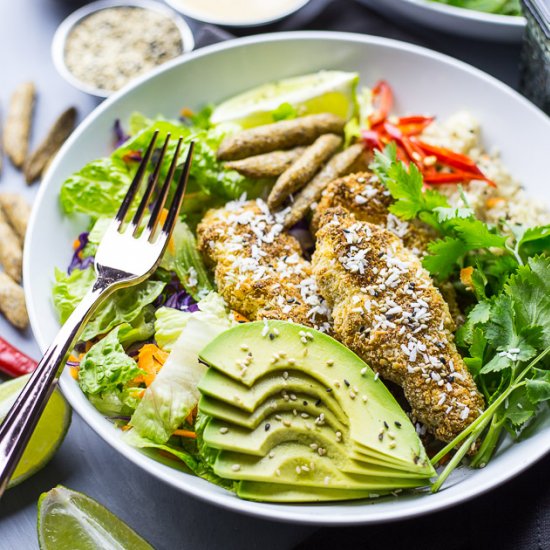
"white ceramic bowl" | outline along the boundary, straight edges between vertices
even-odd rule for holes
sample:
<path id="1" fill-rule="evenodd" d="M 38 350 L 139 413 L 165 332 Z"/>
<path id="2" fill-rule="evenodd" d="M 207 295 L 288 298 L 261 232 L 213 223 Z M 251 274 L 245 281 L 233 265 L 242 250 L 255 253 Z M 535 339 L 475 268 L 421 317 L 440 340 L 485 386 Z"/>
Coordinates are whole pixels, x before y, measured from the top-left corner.
<path id="1" fill-rule="evenodd" d="M 292 14 L 308 4 L 310 0 L 294 0 L 292 5 L 288 6 L 283 6 L 278 9 L 272 9 L 271 0 L 253 0 L 258 4 L 263 4 L 269 11 L 269 15 L 261 15 L 245 17 L 240 15 L 238 6 L 234 6 L 232 15 L 229 17 L 223 15 L 223 12 L 211 12 L 205 7 L 198 8 L 184 0 L 165 0 L 171 7 L 186 16 L 203 22 L 220 25 L 228 27 L 255 27 L 270 24 L 280 20 Z"/>
<path id="2" fill-rule="evenodd" d="M 441 32 L 446 32 L 483 40 L 506 42 L 517 42 L 521 40 L 526 23 L 525 18 L 520 16 L 510 16 L 485 13 L 426 0 L 357 0 L 369 7 L 386 15 L 403 17 L 427 27 L 431 27 Z"/>
<path id="3" fill-rule="evenodd" d="M 249 88 L 272 80 L 324 69 L 358 70 L 364 83 L 372 83 L 383 77 L 392 84 L 397 95 L 396 110 L 408 112 L 429 112 L 445 117 L 460 109 L 468 108 L 481 122 L 486 143 L 500 148 L 504 162 L 532 193 L 547 198 L 547 146 L 550 135 L 550 120 L 523 97 L 493 78 L 461 62 L 422 48 L 391 40 L 354 34 L 319 32 L 299 32 L 250 37 L 212 46 L 170 63 L 133 83 L 104 102 L 78 127 L 59 153 L 43 180 L 33 211 L 25 247 L 24 274 L 27 302 L 32 326 L 40 348 L 44 351 L 59 327 L 51 302 L 50 291 L 55 266 L 65 267 L 70 261 L 72 240 L 84 226 L 84 220 L 63 218 L 59 208 L 58 193 L 63 180 L 90 160 L 109 153 L 113 121 L 117 118 L 124 120 L 136 109 L 150 115 L 176 115 L 183 106 L 197 107 L 206 103 L 219 101 Z M 442 491 L 434 495 L 409 495 L 367 503 L 356 502 L 318 505 L 277 505 L 244 501 L 212 484 L 155 461 L 120 440 L 121 433 L 92 407 L 66 371 L 61 378 L 62 389 L 77 413 L 110 445 L 139 466 L 178 489 L 224 507 L 273 519 L 324 525 L 380 522 L 422 514 L 452 505 L 495 487 L 524 469 L 550 450 L 550 417 L 544 418 L 531 436 L 513 445 L 505 442 L 494 459 L 485 469 L 477 471 L 458 470 Z"/>
<path id="4" fill-rule="evenodd" d="M 136 7 L 159 13 L 170 18 L 177 27 L 181 36 L 183 50 L 182 54 L 192 51 L 194 47 L 194 37 L 190 28 L 182 17 L 165 5 L 155 0 L 100 0 L 85 5 L 69 15 L 58 27 L 52 40 L 51 53 L 54 65 L 62 77 L 78 89 L 89 94 L 103 98 L 112 95 L 113 91 L 95 87 L 77 78 L 68 68 L 65 61 L 65 47 L 68 36 L 76 25 L 89 16 L 104 9 L 122 7 Z"/>

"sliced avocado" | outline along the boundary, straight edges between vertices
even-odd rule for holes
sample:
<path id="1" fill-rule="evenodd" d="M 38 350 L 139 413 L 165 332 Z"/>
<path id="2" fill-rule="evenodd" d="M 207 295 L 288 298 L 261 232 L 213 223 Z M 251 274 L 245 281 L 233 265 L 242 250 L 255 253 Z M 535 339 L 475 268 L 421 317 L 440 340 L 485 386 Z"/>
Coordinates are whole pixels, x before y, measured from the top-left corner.
<path id="1" fill-rule="evenodd" d="M 330 456 L 320 456 L 311 452 L 309 448 L 299 443 L 290 442 L 278 445 L 269 456 L 260 457 L 229 451 L 220 451 L 213 465 L 214 472 L 219 476 L 226 479 L 265 482 L 316 487 L 325 487 L 354 490 L 381 490 L 418 487 L 426 483 L 425 478 L 401 478 L 352 474 L 341 471 Z"/>
<path id="2" fill-rule="evenodd" d="M 268 417 L 269 422 L 253 430 L 229 424 L 225 421 L 211 418 L 207 423 L 202 436 L 205 443 L 213 448 L 264 457 L 283 443 L 293 442 L 305 446 L 308 454 L 316 454 L 319 447 L 323 448 L 323 453 L 333 461 L 341 471 L 360 475 L 379 476 L 389 476 L 420 479 L 424 477 L 414 473 L 404 472 L 393 468 L 391 464 L 380 461 L 380 464 L 374 464 L 372 460 L 363 458 L 355 459 L 350 458 L 350 451 L 347 439 L 348 432 L 344 427 L 331 425 L 328 421 L 322 425 L 315 424 L 312 419 L 305 419 L 299 416 L 295 416 L 291 413 L 282 413 Z M 343 437 L 336 437 L 336 430 L 343 430 Z"/>
<path id="3" fill-rule="evenodd" d="M 358 446 L 360 453 L 369 452 L 371 456 L 388 459 L 391 464 L 403 464 L 410 471 L 429 477 L 435 474 L 422 445 L 410 420 L 391 394 L 368 366 L 350 350 L 329 336 L 304 326 L 282 321 L 244 323 L 223 332 L 205 347 L 200 354 L 200 359 L 211 367 L 199 385 L 199 390 L 208 389 L 213 393 L 205 392 L 226 402 L 233 388 L 221 387 L 213 388 L 205 383 L 214 370 L 234 379 L 240 388 L 247 386 L 256 397 L 257 388 L 256 381 L 261 381 L 259 385 L 270 384 L 277 387 L 277 392 L 290 385 L 290 371 L 299 371 L 317 381 L 322 387 L 331 389 L 330 398 L 336 400 L 349 421 L 349 436 Z M 264 386 L 261 392 L 263 399 L 251 399 L 250 412 L 265 398 L 266 390 Z M 246 397 L 241 388 L 238 397 Z M 400 425 L 399 430 L 391 428 Z"/>
<path id="4" fill-rule="evenodd" d="M 366 498 L 398 489 L 425 486 L 434 472 L 412 423 L 391 394 L 362 360 L 332 338 L 306 327 L 283 321 L 270 321 L 239 325 L 221 334 L 201 351 L 200 359 L 210 367 L 200 382 L 199 412 L 204 418 L 201 430 L 201 448 L 216 474 L 225 479 L 238 481 L 237 494 L 244 498 L 276 502 L 299 502 Z"/>
<path id="5" fill-rule="evenodd" d="M 321 502 L 345 500 L 355 500 L 359 499 L 376 498 L 392 492 L 390 491 L 372 491 L 337 489 L 332 489 L 324 487 L 311 487 L 300 485 L 285 485 L 273 483 L 266 483 L 250 481 L 241 481 L 237 487 L 237 495 L 242 498 L 250 500 L 281 503 L 312 502 Z"/>
<path id="6" fill-rule="evenodd" d="M 251 430 L 237 425 L 231 424 L 224 420 L 211 418 L 204 431 L 203 437 L 205 442 L 212 447 L 230 450 L 237 450 L 241 452 L 263 456 L 275 445 L 283 441 L 300 439 L 314 444 L 316 439 L 320 438 L 329 443 L 338 444 L 335 432 L 346 433 L 345 428 L 341 425 L 328 412 L 323 426 L 316 425 L 314 417 L 303 418 L 299 416 L 294 416 L 292 412 L 279 411 L 266 418 L 266 422 Z"/>
<path id="7" fill-rule="evenodd" d="M 327 408 L 326 403 L 319 397 L 298 392 L 294 393 L 292 391 L 287 393 L 287 398 L 275 395 L 267 399 L 262 403 L 250 414 L 245 411 L 229 404 L 218 400 L 206 395 L 201 396 L 199 406 L 202 412 L 210 416 L 226 420 L 227 422 L 251 429 L 255 428 L 261 423 L 265 421 L 266 417 L 274 413 L 291 411 L 298 408 L 301 412 L 314 417 L 318 416 L 321 412 L 332 415 L 336 418 L 333 411 Z M 338 422 L 347 422 L 347 419 L 343 418 L 343 412 L 338 408 Z M 293 399 L 288 398 L 291 394 Z"/>
<path id="8" fill-rule="evenodd" d="M 315 379 L 304 373 L 292 371 L 285 371 L 288 376 L 283 377 L 278 373 L 269 374 L 261 379 L 253 386 L 249 387 L 227 376 L 214 368 L 210 368 L 199 382 L 198 387 L 202 394 L 213 397 L 249 413 L 254 413 L 267 399 L 282 397 L 283 392 L 299 393 L 310 396 L 316 400 L 321 399 L 326 406 L 344 423 L 349 422 L 339 403 L 332 395 L 332 390 L 327 393 L 327 387 L 323 386 Z"/>

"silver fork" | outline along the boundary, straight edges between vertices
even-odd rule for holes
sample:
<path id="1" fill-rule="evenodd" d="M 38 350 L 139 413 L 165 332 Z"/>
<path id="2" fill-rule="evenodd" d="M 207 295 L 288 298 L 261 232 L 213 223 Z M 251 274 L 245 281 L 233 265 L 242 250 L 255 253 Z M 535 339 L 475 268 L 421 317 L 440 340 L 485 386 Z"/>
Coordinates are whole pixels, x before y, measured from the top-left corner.
<path id="1" fill-rule="evenodd" d="M 158 133 L 156 131 L 150 143 L 118 212 L 98 246 L 94 264 L 97 276 L 96 282 L 62 327 L 14 404 L 0 427 L 0 498 L 3 493 L 49 398 L 57 383 L 68 355 L 83 326 L 100 304 L 116 290 L 141 283 L 155 270 L 159 263 L 175 225 L 184 195 L 192 159 L 194 143 L 190 143 L 188 154 L 165 220 L 159 233 L 157 229 L 175 171 L 182 141 L 180 137 L 166 177 L 145 228 L 141 232 L 140 225 L 158 182 L 162 162 L 165 156 L 171 135 L 167 136 L 140 203 L 132 219 L 125 226 L 124 222 L 143 179 L 153 152 Z"/>

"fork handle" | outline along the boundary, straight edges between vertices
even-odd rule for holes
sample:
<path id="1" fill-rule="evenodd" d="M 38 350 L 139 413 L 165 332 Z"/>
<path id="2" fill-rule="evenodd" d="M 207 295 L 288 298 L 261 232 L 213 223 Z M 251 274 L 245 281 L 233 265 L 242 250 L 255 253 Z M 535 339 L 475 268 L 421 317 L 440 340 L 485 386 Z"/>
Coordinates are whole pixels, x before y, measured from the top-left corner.
<path id="1" fill-rule="evenodd" d="M 53 342 L 47 350 L 38 365 L 11 408 L 0 427 L 0 498 L 6 489 L 8 482 L 16 467 L 49 398 L 57 384 L 69 351 L 82 329 L 84 324 L 102 300 L 109 294 L 110 288 L 99 278 L 61 328 Z"/>

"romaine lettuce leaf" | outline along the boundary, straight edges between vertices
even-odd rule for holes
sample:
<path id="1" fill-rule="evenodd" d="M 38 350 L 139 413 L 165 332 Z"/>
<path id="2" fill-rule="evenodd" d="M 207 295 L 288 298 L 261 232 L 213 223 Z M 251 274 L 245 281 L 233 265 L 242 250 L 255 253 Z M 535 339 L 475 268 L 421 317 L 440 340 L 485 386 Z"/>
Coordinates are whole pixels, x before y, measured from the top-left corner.
<path id="1" fill-rule="evenodd" d="M 169 307 L 162 307 L 156 310 L 155 315 L 156 319 L 155 324 L 155 339 L 158 346 L 166 351 L 171 351 L 174 345 L 188 321 L 192 313 L 186 311 L 182 311 Z"/>
<path id="2" fill-rule="evenodd" d="M 90 215 L 94 218 L 115 216 L 133 176 L 129 165 L 120 158 L 109 157 L 93 161 L 84 166 L 81 170 L 70 176 L 62 185 L 60 193 L 60 200 L 63 210 L 67 213 L 81 213 Z"/>
<path id="3" fill-rule="evenodd" d="M 58 313 L 61 324 L 65 322 L 87 292 L 92 286 L 96 278 L 94 268 L 90 267 L 84 270 L 74 269 L 70 275 L 58 269 L 55 270 L 55 280 L 52 290 L 53 300 L 55 308 Z"/>
<path id="4" fill-rule="evenodd" d="M 90 230 L 88 236 L 88 242 L 82 251 L 83 257 L 95 256 L 98 246 L 109 226 L 112 222 L 112 218 L 100 218 L 95 221 Z"/>
<path id="5" fill-rule="evenodd" d="M 145 307 L 153 302 L 162 293 L 166 282 L 150 279 L 138 285 L 117 291 L 96 311 L 92 318 L 87 324 L 80 339 L 86 341 L 105 333 L 122 323 L 131 323 L 137 318 Z M 53 286 L 53 300 L 60 317 L 60 322 L 64 323 L 86 293 L 92 286 L 95 280 L 95 273 L 93 267 L 83 270 L 75 269 L 70 276 L 57 269 L 55 275 L 56 280 Z M 150 324 L 148 330 L 152 329 Z"/>
<path id="6" fill-rule="evenodd" d="M 142 372 L 132 358 L 128 356 L 119 340 L 125 332 L 132 330 L 129 324 L 123 324 L 112 330 L 109 334 L 92 346 L 82 359 L 78 375 L 79 384 L 83 392 L 88 395 L 107 394 L 120 391 L 122 386 L 137 376 Z"/>
<path id="7" fill-rule="evenodd" d="M 195 453 L 189 452 L 179 446 L 168 444 L 160 444 L 139 435 L 135 428 L 124 433 L 122 439 L 130 445 L 140 449 L 154 449 L 167 452 L 176 457 L 184 463 L 186 467 L 196 475 L 228 490 L 234 490 L 234 482 L 231 480 L 222 479 L 214 473 L 212 469 L 202 458 L 198 451 Z"/>
<path id="8" fill-rule="evenodd" d="M 197 249 L 197 242 L 195 237 L 186 223 L 181 221 L 177 223 L 172 235 L 172 239 L 165 253 L 160 266 L 168 271 L 174 271 L 177 275 L 185 289 L 195 300 L 199 300 L 203 296 L 214 289 L 201 256 Z"/>
<path id="9" fill-rule="evenodd" d="M 161 294 L 165 286 L 165 282 L 149 279 L 135 286 L 119 290 L 103 303 L 87 324 L 82 334 L 81 340 L 86 341 L 105 333 L 122 323 L 129 323 L 135 320 L 140 314 L 144 307 L 155 301 L 157 297 Z"/>
<path id="10" fill-rule="evenodd" d="M 218 334 L 231 327 L 233 323 L 227 310 L 220 306 L 221 298 L 213 292 L 204 309 L 204 301 L 199 303 L 200 310 L 191 314 L 184 329 L 173 347 L 168 359 L 151 385 L 146 391 L 130 422 L 136 429 L 140 435 L 158 443 L 165 443 L 176 429 L 180 426 L 189 413 L 198 402 L 199 394 L 197 387 L 198 382 L 204 373 L 206 367 L 198 362 L 198 355 L 201 349 Z"/>

